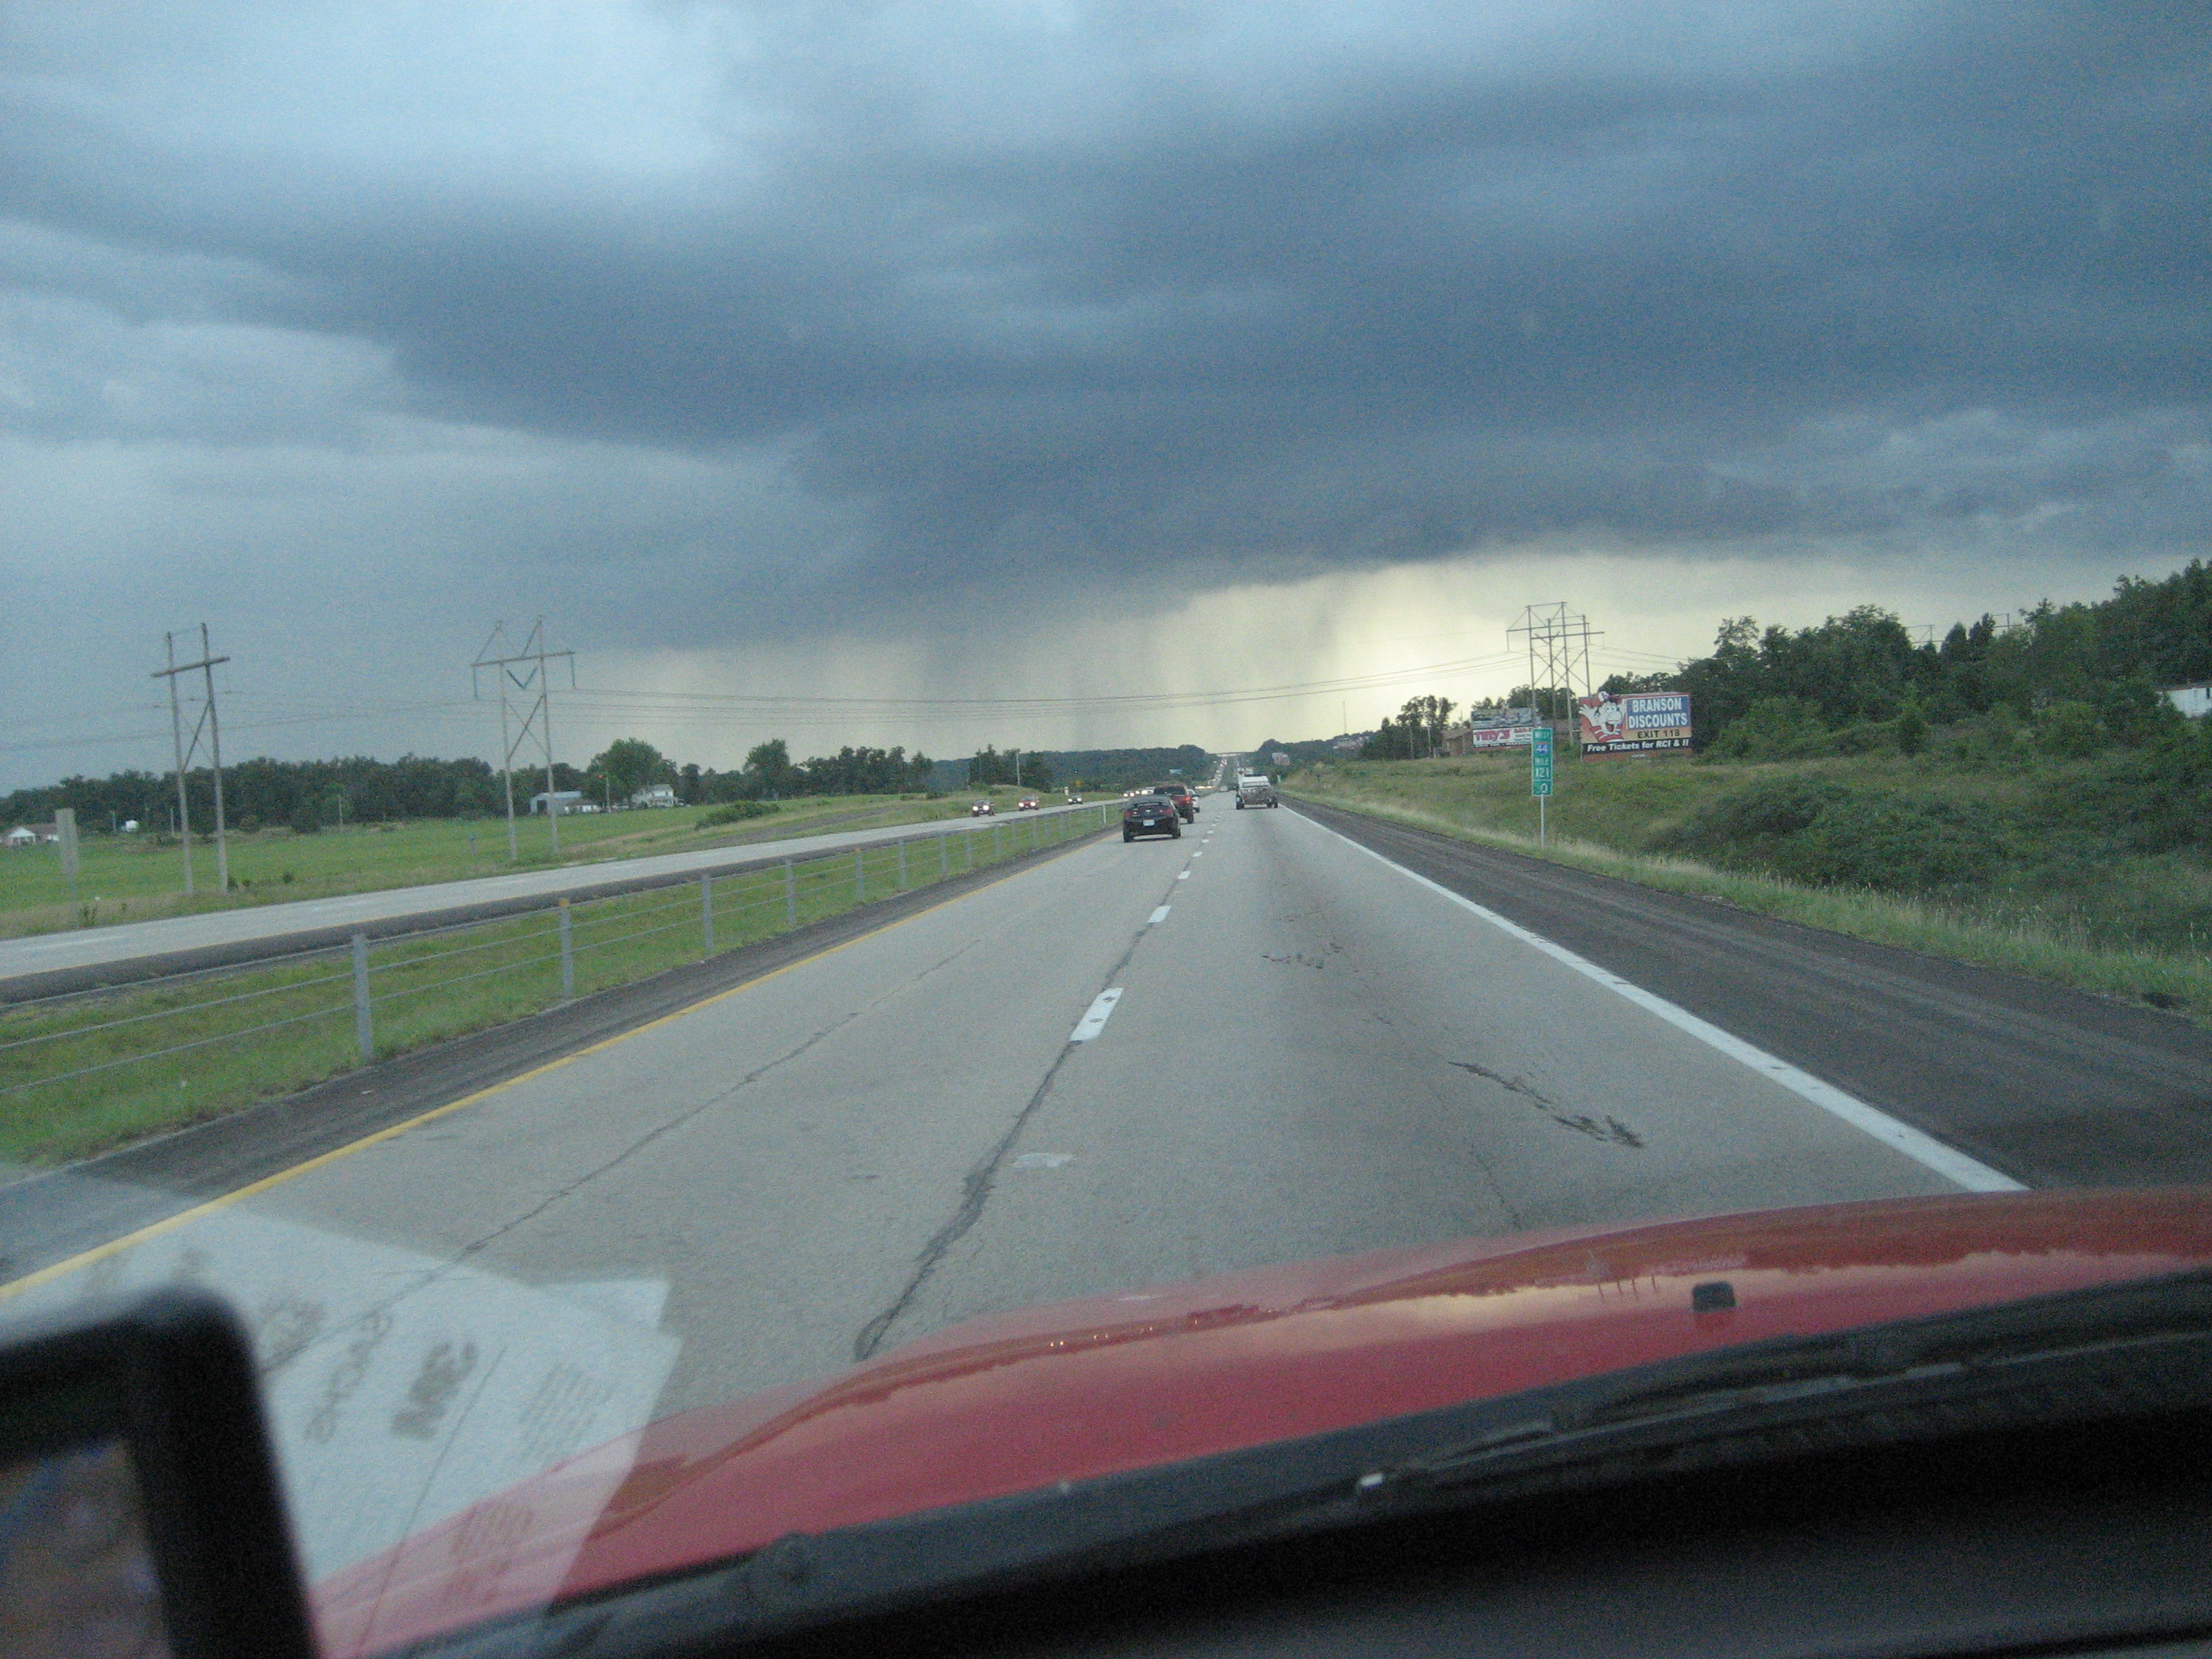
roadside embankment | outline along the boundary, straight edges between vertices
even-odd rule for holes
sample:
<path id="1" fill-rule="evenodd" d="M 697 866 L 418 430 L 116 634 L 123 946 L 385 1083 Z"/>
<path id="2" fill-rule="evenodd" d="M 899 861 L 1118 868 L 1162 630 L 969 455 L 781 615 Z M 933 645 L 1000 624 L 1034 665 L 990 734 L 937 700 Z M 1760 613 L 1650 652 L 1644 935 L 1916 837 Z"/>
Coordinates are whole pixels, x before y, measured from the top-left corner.
<path id="1" fill-rule="evenodd" d="M 1683 760 L 1563 760 L 1548 812 L 1548 844 L 1540 848 L 1525 759 L 1508 757 L 1321 763 L 1294 773 L 1285 793 L 1875 942 L 2006 969 L 2212 1019 L 2212 868 L 2202 849 L 2105 820 L 2085 801 L 2101 777 L 2093 763 L 1972 771 L 1893 755 L 1717 766 Z"/>

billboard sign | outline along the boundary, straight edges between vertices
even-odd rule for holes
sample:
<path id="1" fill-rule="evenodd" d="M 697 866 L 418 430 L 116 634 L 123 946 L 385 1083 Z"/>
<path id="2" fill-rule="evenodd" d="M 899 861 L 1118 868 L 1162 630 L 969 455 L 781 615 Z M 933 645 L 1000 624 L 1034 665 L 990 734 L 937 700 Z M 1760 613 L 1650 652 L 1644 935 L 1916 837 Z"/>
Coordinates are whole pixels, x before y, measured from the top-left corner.
<path id="1" fill-rule="evenodd" d="M 1688 750 L 1692 744 L 1691 697 L 1680 693 L 1601 693 L 1577 700 L 1578 742 L 1584 756 Z"/>
<path id="2" fill-rule="evenodd" d="M 1467 733 L 1470 751 L 1494 750 L 1528 745 L 1531 739 L 1532 726 L 1475 726 Z"/>
<path id="3" fill-rule="evenodd" d="M 1469 709 L 1468 716 L 1469 722 L 1476 727 L 1531 727 L 1536 723 L 1536 710 L 1532 708 L 1504 708 L 1494 706 L 1486 706 Z"/>

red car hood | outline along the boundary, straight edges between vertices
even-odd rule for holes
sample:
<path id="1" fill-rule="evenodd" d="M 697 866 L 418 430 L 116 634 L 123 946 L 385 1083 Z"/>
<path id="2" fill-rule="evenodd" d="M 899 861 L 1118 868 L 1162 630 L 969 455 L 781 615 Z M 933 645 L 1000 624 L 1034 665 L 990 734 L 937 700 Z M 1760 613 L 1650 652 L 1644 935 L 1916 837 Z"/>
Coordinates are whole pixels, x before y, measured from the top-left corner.
<path id="1" fill-rule="evenodd" d="M 1832 1331 L 2212 1263 L 2212 1190 L 2005 1194 L 1824 1206 L 1625 1226 L 1596 1226 L 1334 1258 L 1026 1310 L 967 1322 L 820 1382 L 788 1386 L 663 1420 L 471 1508 L 327 1581 L 315 1596 L 326 1654 L 361 1655 L 512 1611 L 748 1552 L 787 1533 L 822 1530 L 1331 1430 L 1768 1337 Z M 1692 1312 L 1691 1286 L 1721 1278 L 1735 1290 L 1732 1311 Z"/>

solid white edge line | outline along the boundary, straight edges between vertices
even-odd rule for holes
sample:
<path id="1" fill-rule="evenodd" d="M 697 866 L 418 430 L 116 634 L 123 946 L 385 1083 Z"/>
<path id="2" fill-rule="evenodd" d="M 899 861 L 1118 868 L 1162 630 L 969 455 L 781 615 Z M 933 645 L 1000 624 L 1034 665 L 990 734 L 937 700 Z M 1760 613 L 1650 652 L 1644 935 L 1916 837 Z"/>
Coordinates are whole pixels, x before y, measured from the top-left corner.
<path id="1" fill-rule="evenodd" d="M 1101 1033 L 1122 994 L 1122 988 L 1115 987 L 1102 991 L 1094 1000 L 1085 1014 L 1074 1029 L 1069 1039 L 1070 1042 L 1088 1042 Z"/>
<path id="2" fill-rule="evenodd" d="M 1969 1192 L 2009 1192 L 2027 1190 L 2022 1183 L 1744 1041 L 1633 983 L 1301 813 L 1295 816 L 1604 987 Z"/>
<path id="3" fill-rule="evenodd" d="M 1168 904 L 1163 904 L 1156 908 L 1150 916 L 1148 925 L 1157 925 L 1164 921 L 1168 916 L 1172 907 Z"/>

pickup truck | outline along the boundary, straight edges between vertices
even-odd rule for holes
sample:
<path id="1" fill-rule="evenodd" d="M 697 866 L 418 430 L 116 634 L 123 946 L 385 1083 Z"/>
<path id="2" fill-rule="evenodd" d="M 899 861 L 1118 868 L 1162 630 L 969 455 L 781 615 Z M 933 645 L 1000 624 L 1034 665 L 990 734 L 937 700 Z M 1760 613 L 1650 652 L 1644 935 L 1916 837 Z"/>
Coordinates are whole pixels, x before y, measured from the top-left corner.
<path id="1" fill-rule="evenodd" d="M 1237 779 L 1236 808 L 1242 810 L 1249 806 L 1277 807 L 1279 803 L 1271 781 L 1263 775 L 1244 775 Z"/>

